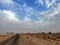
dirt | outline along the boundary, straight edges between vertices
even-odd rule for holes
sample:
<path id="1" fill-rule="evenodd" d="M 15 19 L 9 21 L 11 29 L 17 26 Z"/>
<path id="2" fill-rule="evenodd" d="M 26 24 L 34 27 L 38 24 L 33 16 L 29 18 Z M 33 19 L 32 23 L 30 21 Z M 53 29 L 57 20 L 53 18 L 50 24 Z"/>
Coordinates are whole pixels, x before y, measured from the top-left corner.
<path id="1" fill-rule="evenodd" d="M 57 34 L 55 33 L 55 34 L 52 33 L 52 34 L 51 33 L 48 34 L 48 33 L 22 33 L 22 34 L 6 34 L 6 35 L 0 35 L 0 43 L 7 40 L 7 42 L 5 42 L 5 44 L 2 45 L 60 45 L 60 33 L 58 33 Z M 10 40 L 7 39 L 11 38 Z M 12 38 L 11 37 L 12 37 Z"/>

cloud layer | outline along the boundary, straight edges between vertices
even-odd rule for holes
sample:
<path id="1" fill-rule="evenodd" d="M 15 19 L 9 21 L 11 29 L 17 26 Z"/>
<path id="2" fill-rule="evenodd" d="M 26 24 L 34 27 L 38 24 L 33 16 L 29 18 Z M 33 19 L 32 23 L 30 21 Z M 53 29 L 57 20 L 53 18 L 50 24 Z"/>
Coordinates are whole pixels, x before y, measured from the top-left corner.
<path id="1" fill-rule="evenodd" d="M 40 3 L 38 4 L 43 5 L 45 4 L 46 7 L 48 8 L 52 6 L 57 0 L 37 0 L 39 1 L 36 0 L 36 3 Z"/>
<path id="2" fill-rule="evenodd" d="M 56 0 L 53 0 L 50 3 L 49 0 L 45 0 L 45 3 L 48 9 L 49 8 L 47 11 L 43 11 L 42 13 L 41 11 L 38 11 L 31 7 L 28 6 L 25 2 L 23 5 L 20 5 L 19 3 L 17 3 L 12 0 L 6 0 L 4 1 L 4 0 L 0 0 L 0 3 L 1 3 L 2 7 L 4 7 L 4 9 L 3 10 L 0 10 L 0 32 L 39 32 L 39 31 L 49 32 L 49 31 L 52 31 L 52 32 L 59 32 L 60 30 L 59 30 L 60 28 L 59 27 L 60 27 L 60 3 L 59 4 L 54 4 Z M 43 0 L 39 0 L 37 2 L 39 2 L 41 4 L 44 5 L 44 3 Z M 53 6 L 51 6 L 52 4 Z M 51 8 L 49 8 L 51 6 Z M 54 4 L 54 5 L 53 4 Z M 57 30 L 57 31 L 56 31 Z"/>

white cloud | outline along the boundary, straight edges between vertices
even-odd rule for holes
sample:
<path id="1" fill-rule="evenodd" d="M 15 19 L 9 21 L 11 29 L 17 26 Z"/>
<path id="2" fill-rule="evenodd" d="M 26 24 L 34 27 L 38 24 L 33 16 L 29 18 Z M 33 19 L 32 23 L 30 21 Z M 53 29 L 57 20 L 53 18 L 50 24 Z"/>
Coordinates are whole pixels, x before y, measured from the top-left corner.
<path id="1" fill-rule="evenodd" d="M 34 24 L 33 23 L 32 19 L 30 19 L 27 17 L 25 17 L 23 21 L 27 24 L 30 25 Z"/>
<path id="2" fill-rule="evenodd" d="M 43 0 L 36 0 L 35 4 L 36 3 L 40 3 L 38 4 L 44 5 L 44 4 Z"/>
<path id="3" fill-rule="evenodd" d="M 14 12 L 7 10 L 4 10 L 0 11 L 1 15 L 3 15 L 3 17 L 7 18 L 5 19 L 11 22 L 15 22 L 18 23 L 20 21 L 18 20 L 20 19 L 16 18 L 16 14 Z"/>
<path id="4" fill-rule="evenodd" d="M 42 12 L 40 12 L 41 16 L 45 17 L 43 16 L 48 17 L 54 17 L 60 13 L 60 4 L 55 5 L 54 7 L 50 7 L 52 8 L 48 11 Z M 55 6 L 56 6 L 56 7 L 55 8 Z"/>
<path id="5" fill-rule="evenodd" d="M 0 0 L 0 3 L 6 4 L 7 3 L 8 4 L 14 2 L 11 0 L 7 0 L 3 1 L 5 0 Z"/>
<path id="6" fill-rule="evenodd" d="M 55 0 L 51 0 L 51 3 L 50 0 L 45 0 L 46 2 L 45 3 L 47 7 L 48 8 L 55 3 Z"/>
<path id="7" fill-rule="evenodd" d="M 39 3 L 41 5 L 45 5 L 47 8 L 48 8 L 54 4 L 56 0 L 36 0 L 36 3 Z M 44 4 L 44 3 L 45 3 L 46 4 Z"/>
<path id="8" fill-rule="evenodd" d="M 24 3 L 23 7 L 26 7 L 26 3 Z"/>
<path id="9" fill-rule="evenodd" d="M 28 8 L 25 6 L 25 8 L 27 8 L 26 10 L 26 12 L 28 12 L 28 13 L 26 13 L 26 16 L 23 21 L 25 21 L 27 25 L 27 24 L 34 27 L 35 25 L 38 25 L 38 26 L 40 25 L 40 26 L 45 26 L 50 24 L 55 24 L 54 20 L 57 18 L 55 16 L 58 15 L 60 13 L 60 10 L 59 9 L 60 9 L 60 4 L 56 4 L 55 7 L 53 5 L 50 10 L 47 11 L 41 12 L 40 13 L 37 11 L 33 9 L 30 9 L 29 7 Z M 32 19 L 29 18 L 31 15 L 39 16 L 37 18 L 40 20 L 34 21 Z M 30 10 L 29 12 L 28 10 Z M 40 24 L 38 25 L 38 24 Z"/>

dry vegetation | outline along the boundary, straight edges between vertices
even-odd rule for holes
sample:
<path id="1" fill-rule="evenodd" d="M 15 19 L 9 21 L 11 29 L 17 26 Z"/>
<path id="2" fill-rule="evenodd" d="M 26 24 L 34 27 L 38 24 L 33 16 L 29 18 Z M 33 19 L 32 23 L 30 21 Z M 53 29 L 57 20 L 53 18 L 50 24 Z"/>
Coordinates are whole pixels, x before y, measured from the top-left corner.
<path id="1" fill-rule="evenodd" d="M 60 45 L 60 33 L 51 33 L 50 31 L 49 33 L 44 33 L 43 31 L 42 33 L 28 33 L 28 34 L 24 34 L 22 35 L 22 39 L 23 39 L 23 45 Z M 27 41 L 27 42 L 26 42 Z M 28 42 L 28 43 L 27 43 Z"/>
<path id="2" fill-rule="evenodd" d="M 13 37 L 12 39 L 14 39 L 14 37 L 13 37 L 15 35 L 16 37 L 15 40 L 14 40 L 15 42 L 14 41 L 15 45 L 60 45 L 60 33 L 51 33 L 50 31 L 49 33 L 44 33 L 43 31 L 42 33 L 22 33 L 22 34 L 14 34 L 12 33 L 12 34 L 0 35 L 0 44 L 1 42 L 5 41 L 10 38 Z M 16 41 L 15 40 L 16 40 Z"/>

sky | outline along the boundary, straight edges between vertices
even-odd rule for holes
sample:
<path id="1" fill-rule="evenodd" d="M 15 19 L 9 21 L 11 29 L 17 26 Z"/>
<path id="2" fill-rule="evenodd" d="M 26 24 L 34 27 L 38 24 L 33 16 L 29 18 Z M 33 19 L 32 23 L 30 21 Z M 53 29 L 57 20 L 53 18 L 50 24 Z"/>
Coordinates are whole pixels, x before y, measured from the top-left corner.
<path id="1" fill-rule="evenodd" d="M 23 33 L 22 32 L 24 33 L 29 32 L 60 32 L 60 0 L 0 0 L 0 32 L 4 32 L 2 33 L 7 32 Z"/>

